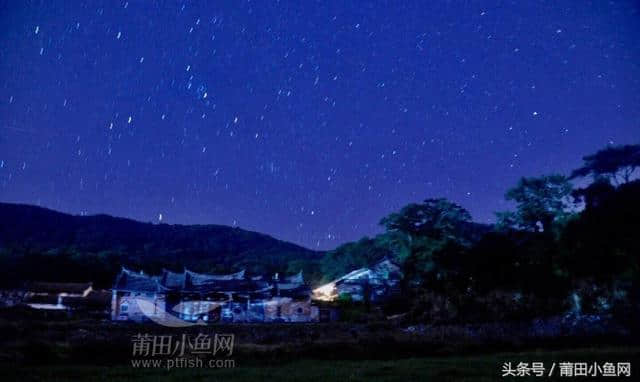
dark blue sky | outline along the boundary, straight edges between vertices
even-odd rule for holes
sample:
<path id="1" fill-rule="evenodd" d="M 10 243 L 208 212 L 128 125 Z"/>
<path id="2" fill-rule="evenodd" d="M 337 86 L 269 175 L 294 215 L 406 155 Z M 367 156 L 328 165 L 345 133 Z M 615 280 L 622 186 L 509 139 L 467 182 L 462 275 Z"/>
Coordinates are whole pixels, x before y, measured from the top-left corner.
<path id="1" fill-rule="evenodd" d="M 505 209 L 504 192 L 521 177 L 568 171 L 580 164 L 581 157 L 609 144 L 637 143 L 640 139 L 640 4 L 636 1 L 389 1 L 368 5 L 359 1 L 235 1 L 225 2 L 81 1 L 2 1 L 0 7 L 0 200 L 35 204 L 75 214 L 106 213 L 146 221 L 174 223 L 218 223 L 259 231 L 313 248 L 326 249 L 379 231 L 378 219 L 409 202 L 442 195 L 468 208 L 476 221 L 491 221 L 494 211 Z"/>

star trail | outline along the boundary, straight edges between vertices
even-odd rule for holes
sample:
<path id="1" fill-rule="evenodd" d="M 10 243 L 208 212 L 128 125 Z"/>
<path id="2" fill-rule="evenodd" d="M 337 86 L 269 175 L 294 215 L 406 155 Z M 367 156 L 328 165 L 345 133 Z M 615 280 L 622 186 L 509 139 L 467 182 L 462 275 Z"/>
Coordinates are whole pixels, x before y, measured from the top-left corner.
<path id="1" fill-rule="evenodd" d="M 315 249 L 327 249 L 380 232 L 379 219 L 409 202 L 443 196 L 467 208 L 477 222 L 493 222 L 495 212 L 509 207 L 502 196 L 520 177 L 570 171 L 581 163 L 581 157 L 609 144 L 637 143 L 640 138 L 640 5 L 634 1 L 534 2 L 512 1 L 459 2 L 421 1 L 381 2 L 197 1 L 1 1 L 0 10 L 0 201 L 34 204 L 74 214 L 106 213 L 161 224 L 225 224 L 265 233 Z"/>

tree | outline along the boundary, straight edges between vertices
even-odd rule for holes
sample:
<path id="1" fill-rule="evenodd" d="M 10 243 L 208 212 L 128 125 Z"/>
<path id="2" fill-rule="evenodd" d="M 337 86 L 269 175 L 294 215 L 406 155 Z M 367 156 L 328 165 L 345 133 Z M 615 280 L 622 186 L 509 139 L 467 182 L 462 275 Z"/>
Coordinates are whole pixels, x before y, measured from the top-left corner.
<path id="1" fill-rule="evenodd" d="M 498 226 L 516 228 L 537 232 L 550 232 L 554 222 L 566 217 L 570 208 L 568 197 L 571 193 L 572 187 L 565 176 L 555 174 L 539 177 L 521 178 L 516 187 L 509 189 L 505 196 L 507 200 L 516 201 L 516 212 L 503 212 L 497 213 L 498 221 Z"/>
<path id="2" fill-rule="evenodd" d="M 471 217 L 468 211 L 458 205 L 443 198 L 430 198 L 421 203 L 412 203 L 404 207 L 398 212 L 389 215 L 381 220 L 380 224 L 385 227 L 388 232 L 402 232 L 412 237 L 424 236 L 435 239 L 455 238 L 456 233 L 461 224 L 467 223 L 471 221 Z"/>
<path id="3" fill-rule="evenodd" d="M 601 176 L 597 176 L 591 184 L 584 188 L 575 189 L 572 193 L 574 200 L 578 203 L 583 202 L 586 209 L 591 209 L 597 207 L 615 193 L 616 188 L 612 186 L 608 178 Z"/>
<path id="4" fill-rule="evenodd" d="M 624 145 L 622 146 L 610 146 L 604 149 L 600 150 L 594 154 L 583 157 L 584 165 L 573 171 L 570 177 L 571 179 L 581 177 L 591 176 L 595 179 L 599 177 L 605 177 L 616 184 L 627 183 L 631 180 L 635 171 L 640 165 L 640 145 Z"/>
<path id="5" fill-rule="evenodd" d="M 404 277 L 403 281 L 405 290 L 412 290 L 421 285 L 429 273 L 438 273 L 437 265 L 434 261 L 433 254 L 453 242 L 463 245 L 467 245 L 465 225 L 470 225 L 471 216 L 464 208 L 443 198 L 432 199 L 425 199 L 422 203 L 413 203 L 404 207 L 399 211 L 391 214 L 381 220 L 380 224 L 386 228 L 388 235 L 394 235 L 396 243 L 399 236 L 406 236 L 408 254 L 405 258 L 403 269 Z"/>
<path id="6" fill-rule="evenodd" d="M 564 249 L 563 253 L 566 257 L 564 261 L 571 274 L 576 278 L 592 278 L 598 280 L 619 280 L 627 278 L 634 278 L 640 281 L 640 241 L 637 237 L 640 227 L 640 180 L 636 180 L 621 185 L 609 193 L 597 203 L 581 212 L 579 218 L 569 223 L 563 231 L 560 243 Z"/>

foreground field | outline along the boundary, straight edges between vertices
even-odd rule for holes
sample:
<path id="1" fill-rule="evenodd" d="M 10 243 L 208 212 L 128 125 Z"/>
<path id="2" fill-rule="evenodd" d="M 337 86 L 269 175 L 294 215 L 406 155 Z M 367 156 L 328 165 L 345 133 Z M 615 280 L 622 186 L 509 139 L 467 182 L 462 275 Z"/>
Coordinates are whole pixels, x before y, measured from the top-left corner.
<path id="1" fill-rule="evenodd" d="M 519 363 L 543 362 L 547 370 L 555 363 L 556 369 L 551 378 L 530 377 L 536 380 L 568 380 L 559 376 L 559 362 L 605 363 L 630 362 L 632 377 L 625 380 L 634 380 L 640 357 L 640 343 L 635 331 L 611 330 L 614 326 L 567 327 L 550 320 L 545 321 L 428 326 L 422 325 L 407 327 L 390 323 L 270 324 L 209 325 L 184 328 L 168 328 L 150 324 L 120 323 L 97 319 L 77 319 L 28 316 L 33 312 L 7 310 L 0 317 L 0 381 L 188 381 L 236 381 L 275 380 L 279 382 L 294 381 L 403 381 L 424 380 L 447 381 L 490 381 L 505 380 L 502 376 L 503 365 L 509 361 L 514 367 Z M 208 368 L 208 363 L 200 366 L 175 364 L 168 368 L 171 355 L 164 358 L 147 354 L 141 358 L 134 357 L 133 339 L 141 334 L 178 340 L 186 336 L 192 339 L 200 335 L 234 334 L 233 354 L 217 358 L 234 361 L 234 368 Z M 160 364 L 134 367 L 133 361 L 160 361 Z M 205 362 L 215 358 L 212 353 L 201 357 Z M 199 357 L 180 357 L 191 361 Z M 523 377 L 511 377 L 515 380 L 527 380 Z"/>
<path id="2" fill-rule="evenodd" d="M 80 380 L 95 381 L 182 381 L 188 380 L 205 381 L 238 381 L 275 380 L 283 382 L 290 381 L 400 381 L 423 380 L 452 381 L 495 381 L 504 380 L 501 370 L 504 363 L 509 362 L 515 365 L 519 362 L 543 362 L 546 368 L 550 368 L 551 364 L 563 362 L 597 362 L 601 364 L 605 362 L 631 362 L 631 377 L 624 380 L 634 380 L 640 357 L 640 347 L 610 347 L 606 348 L 591 348 L 556 351 L 542 350 L 520 353 L 504 353 L 463 357 L 434 357 L 381 361 L 367 360 L 355 361 L 302 360 L 278 364 L 254 364 L 237 362 L 236 368 L 220 369 L 186 368 L 181 369 L 151 368 L 143 369 L 122 366 L 114 367 L 82 366 L 60 366 L 11 368 L 5 367 L 0 370 L 0 381 L 76 381 Z M 559 377 L 557 369 L 553 376 L 541 378 L 533 376 L 529 378 L 511 377 L 512 380 L 567 380 L 567 377 Z"/>

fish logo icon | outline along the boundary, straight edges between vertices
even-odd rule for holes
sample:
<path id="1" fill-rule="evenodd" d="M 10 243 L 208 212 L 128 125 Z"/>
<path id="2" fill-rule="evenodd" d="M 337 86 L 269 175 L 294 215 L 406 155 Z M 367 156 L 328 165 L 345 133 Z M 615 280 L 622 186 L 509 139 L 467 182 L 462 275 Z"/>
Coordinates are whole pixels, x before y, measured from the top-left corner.
<path id="1" fill-rule="evenodd" d="M 143 298 L 136 298 L 135 301 L 138 307 L 143 314 L 152 321 L 163 326 L 177 328 L 187 327 L 207 324 L 207 322 L 201 318 L 194 321 L 185 320 L 178 317 L 178 313 L 185 311 L 186 305 L 202 303 L 205 308 L 203 309 L 199 309 L 199 315 L 205 315 L 209 312 L 213 311 L 223 304 L 225 302 L 212 303 L 209 301 L 192 301 L 180 303 L 172 308 L 174 313 L 161 309 L 151 300 Z"/>

